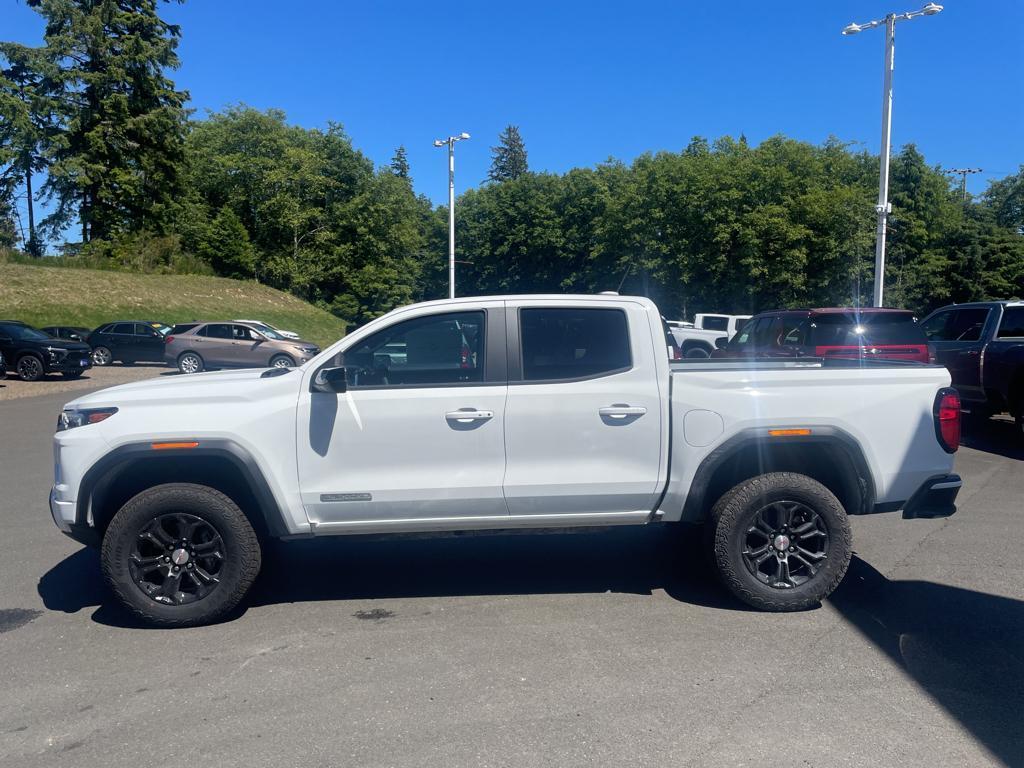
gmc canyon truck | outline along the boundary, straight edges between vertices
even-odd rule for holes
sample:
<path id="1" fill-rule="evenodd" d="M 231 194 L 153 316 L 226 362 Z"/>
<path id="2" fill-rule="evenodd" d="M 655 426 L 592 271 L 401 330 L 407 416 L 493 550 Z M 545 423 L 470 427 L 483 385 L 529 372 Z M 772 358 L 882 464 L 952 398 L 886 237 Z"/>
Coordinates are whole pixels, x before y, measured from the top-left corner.
<path id="1" fill-rule="evenodd" d="M 892 361 L 702 361 L 673 366 L 667 358 L 664 328 L 656 305 L 644 298 L 595 296 L 510 296 L 432 301 L 395 310 L 357 330 L 300 367 L 209 373 L 131 383 L 86 395 L 64 406 L 55 437 L 55 481 L 49 501 L 55 524 L 74 539 L 100 548 L 102 574 L 120 601 L 143 620 L 166 627 L 215 621 L 242 600 L 260 570 L 262 544 L 270 538 L 702 523 L 708 551 L 724 583 L 738 598 L 762 610 L 787 611 L 813 607 L 839 584 L 851 558 L 850 516 L 902 510 L 904 519 L 951 516 L 961 481 L 951 470 L 959 439 L 959 402 L 945 368 Z"/>
<path id="2" fill-rule="evenodd" d="M 985 417 L 998 413 L 1007 412 L 1014 417 L 1018 426 L 1024 429 L 1024 301 L 1001 301 L 972 303 L 947 306 L 936 310 L 921 323 L 938 363 L 947 367 L 965 406 L 972 414 Z"/>

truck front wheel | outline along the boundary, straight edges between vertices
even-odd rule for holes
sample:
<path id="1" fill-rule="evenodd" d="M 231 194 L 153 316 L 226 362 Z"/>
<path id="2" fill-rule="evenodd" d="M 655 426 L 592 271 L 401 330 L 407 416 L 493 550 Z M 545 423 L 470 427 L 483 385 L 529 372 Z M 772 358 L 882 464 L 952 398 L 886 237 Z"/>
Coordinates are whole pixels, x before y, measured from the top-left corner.
<path id="1" fill-rule="evenodd" d="M 847 515 L 841 503 L 825 486 L 811 478 L 797 473 L 780 472 L 761 475 L 742 482 L 723 495 L 713 508 L 710 519 L 714 560 L 720 577 L 731 592 L 742 601 L 758 609 L 772 611 L 797 611 L 815 606 L 836 588 L 846 573 L 852 553 L 852 535 Z"/>
<path id="2" fill-rule="evenodd" d="M 261 553 L 257 536 L 245 515 L 230 498 L 216 490 L 202 485 L 177 483 L 154 486 L 133 497 L 115 514 L 104 535 L 101 552 L 101 566 L 105 579 L 122 604 L 146 623 L 166 627 L 192 626 L 210 623 L 222 617 L 238 604 L 248 591 L 260 569 Z"/>

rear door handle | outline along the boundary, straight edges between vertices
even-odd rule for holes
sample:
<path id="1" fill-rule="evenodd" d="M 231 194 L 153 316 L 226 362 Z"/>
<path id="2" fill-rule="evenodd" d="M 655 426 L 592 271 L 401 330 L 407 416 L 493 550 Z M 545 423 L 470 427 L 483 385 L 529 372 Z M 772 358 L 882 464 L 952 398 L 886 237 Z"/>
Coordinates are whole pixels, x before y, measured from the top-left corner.
<path id="1" fill-rule="evenodd" d="M 466 409 L 448 412 L 445 415 L 446 420 L 462 423 L 470 423 L 476 421 L 483 421 L 492 419 L 494 415 L 493 411 L 478 410 L 472 409 Z"/>
<path id="2" fill-rule="evenodd" d="M 598 410 L 600 416 L 615 419 L 624 419 L 631 416 L 641 416 L 647 413 L 647 408 L 640 406 L 624 406 L 612 405 L 614 406 L 603 407 Z"/>

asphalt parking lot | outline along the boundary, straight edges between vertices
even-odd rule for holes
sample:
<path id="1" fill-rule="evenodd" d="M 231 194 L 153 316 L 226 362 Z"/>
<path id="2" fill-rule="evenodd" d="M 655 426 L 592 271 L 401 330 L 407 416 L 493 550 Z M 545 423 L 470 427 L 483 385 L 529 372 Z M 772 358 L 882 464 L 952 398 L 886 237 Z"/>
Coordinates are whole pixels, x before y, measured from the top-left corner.
<path id="1" fill-rule="evenodd" d="M 187 630 L 151 630 L 136 626 L 110 599 L 100 580 L 97 555 L 57 533 L 47 510 L 53 424 L 67 393 L 0 401 L 0 670 L 0 766 L 105 766 L 167 764 L 223 766 L 935 766 L 1024 765 L 1024 569 L 1021 564 L 1024 441 L 1006 421 L 971 428 L 956 464 L 965 481 L 957 516 L 944 521 L 904 521 L 894 514 L 854 519 L 856 555 L 844 584 L 824 606 L 804 613 L 768 616 L 747 610 L 727 596 L 704 572 L 701 560 L 663 529 L 621 530 L 603 533 L 383 541 L 327 540 L 278 544 L 265 553 L 263 574 L 245 608 L 221 625 Z"/>

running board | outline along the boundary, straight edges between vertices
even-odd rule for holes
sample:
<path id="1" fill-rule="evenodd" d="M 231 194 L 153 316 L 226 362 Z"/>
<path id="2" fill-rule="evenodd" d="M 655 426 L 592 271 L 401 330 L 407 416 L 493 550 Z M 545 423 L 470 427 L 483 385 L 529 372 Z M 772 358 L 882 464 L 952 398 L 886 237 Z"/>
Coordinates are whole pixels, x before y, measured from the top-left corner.
<path id="1" fill-rule="evenodd" d="M 586 513 L 547 515 L 522 515 L 463 517 L 408 518 L 382 520 L 354 520 L 350 521 L 310 522 L 314 535 L 337 535 L 367 533 L 393 533 L 428 531 L 450 531 L 500 529 L 567 528 L 624 525 L 641 525 L 651 521 L 651 512 L 647 510 L 606 513 Z"/>

